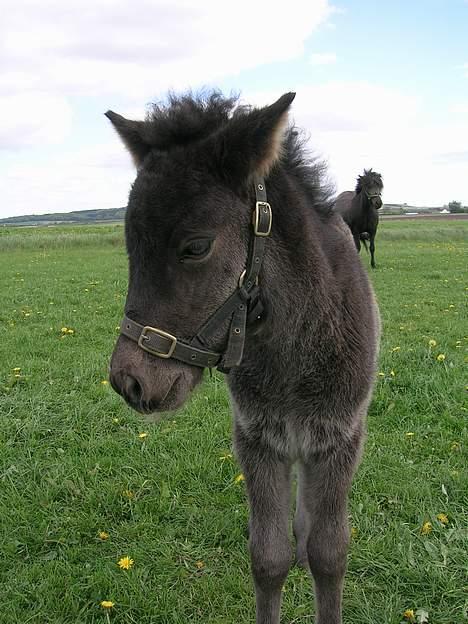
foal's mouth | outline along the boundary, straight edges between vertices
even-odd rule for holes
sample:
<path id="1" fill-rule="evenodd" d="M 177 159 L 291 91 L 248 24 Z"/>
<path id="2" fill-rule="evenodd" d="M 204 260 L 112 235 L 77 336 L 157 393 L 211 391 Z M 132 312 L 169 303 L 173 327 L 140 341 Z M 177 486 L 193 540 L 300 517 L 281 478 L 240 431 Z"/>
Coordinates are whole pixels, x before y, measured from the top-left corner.
<path id="1" fill-rule="evenodd" d="M 181 407 L 186 401 L 192 389 L 182 374 L 177 375 L 169 385 L 165 393 L 158 391 L 152 391 L 140 380 L 132 379 L 131 386 L 128 382 L 122 381 L 122 375 L 118 372 L 110 377 L 110 381 L 114 390 L 123 397 L 128 406 L 140 413 L 146 415 L 157 413 L 172 412 Z"/>

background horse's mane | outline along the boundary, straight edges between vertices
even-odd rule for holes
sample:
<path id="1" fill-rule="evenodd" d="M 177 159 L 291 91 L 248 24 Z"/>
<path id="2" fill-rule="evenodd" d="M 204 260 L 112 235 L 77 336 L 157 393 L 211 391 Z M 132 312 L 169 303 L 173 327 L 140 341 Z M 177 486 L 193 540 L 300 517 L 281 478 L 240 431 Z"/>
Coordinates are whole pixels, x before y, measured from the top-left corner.
<path id="1" fill-rule="evenodd" d="M 151 144 L 156 150 L 169 151 L 173 148 L 196 143 L 221 130 L 230 119 L 247 114 L 253 110 L 252 106 L 240 104 L 238 95 L 225 96 L 218 90 L 204 91 L 195 94 L 190 91 L 181 95 L 170 92 L 166 101 L 151 104 L 145 120 L 148 134 L 151 138 Z M 288 173 L 296 178 L 312 201 L 315 209 L 323 215 L 329 214 L 332 207 L 331 199 L 334 190 L 328 179 L 326 164 L 317 157 L 311 154 L 306 146 L 308 138 L 302 130 L 291 124 L 286 130 L 283 145 L 281 163 Z"/>
<path id="2" fill-rule="evenodd" d="M 364 187 L 369 187 L 373 185 L 378 185 L 382 190 L 383 184 L 381 174 L 374 172 L 372 168 L 368 170 L 364 169 L 364 173 L 357 178 L 357 182 L 355 192 L 357 193 L 361 192 Z"/>

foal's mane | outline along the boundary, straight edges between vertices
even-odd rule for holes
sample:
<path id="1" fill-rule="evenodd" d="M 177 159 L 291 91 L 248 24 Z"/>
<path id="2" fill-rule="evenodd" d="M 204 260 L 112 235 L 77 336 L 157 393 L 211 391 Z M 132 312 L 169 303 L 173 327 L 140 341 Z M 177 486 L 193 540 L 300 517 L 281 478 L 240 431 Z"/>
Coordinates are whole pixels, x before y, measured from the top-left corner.
<path id="1" fill-rule="evenodd" d="M 248 114 L 253 110 L 252 106 L 240 104 L 238 95 L 224 96 L 219 90 L 205 91 L 195 93 L 189 92 L 180 95 L 170 92 L 166 102 L 152 103 L 146 117 L 146 124 L 150 127 L 151 143 L 156 150 L 169 151 L 173 148 L 196 143 L 219 131 L 233 118 Z M 285 132 L 281 160 L 279 166 L 283 166 L 289 174 L 295 177 L 319 213 L 326 215 L 330 213 L 332 205 L 331 199 L 333 190 L 328 180 L 326 164 L 307 150 L 306 143 L 308 139 L 302 130 L 291 123 Z"/>
<path id="2" fill-rule="evenodd" d="M 358 176 L 357 181 L 355 192 L 357 193 L 361 192 L 363 188 L 373 186 L 371 185 L 376 185 L 382 189 L 383 185 L 381 174 L 374 172 L 371 167 L 369 170 L 364 169 L 364 173 Z"/>

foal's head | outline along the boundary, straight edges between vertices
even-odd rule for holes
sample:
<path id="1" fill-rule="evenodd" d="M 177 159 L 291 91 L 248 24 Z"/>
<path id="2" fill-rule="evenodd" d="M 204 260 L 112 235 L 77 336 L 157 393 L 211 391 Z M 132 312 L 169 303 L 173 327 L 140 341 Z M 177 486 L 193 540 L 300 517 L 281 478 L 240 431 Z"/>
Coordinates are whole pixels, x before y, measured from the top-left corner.
<path id="1" fill-rule="evenodd" d="M 282 136 L 287 124 L 287 112 L 295 94 L 286 94 L 271 106 L 259 109 L 235 108 L 235 101 L 223 98 L 216 93 L 204 99 L 190 96 L 170 97 L 168 106 L 155 106 L 145 121 L 130 121 L 110 111 L 106 114 L 131 154 L 137 168 L 137 176 L 130 193 L 126 219 L 126 243 L 129 261 L 129 282 L 125 311 L 127 316 L 140 324 L 156 327 L 186 341 L 190 340 L 213 312 L 218 309 L 235 289 L 246 264 L 252 212 L 251 179 L 256 175 L 266 175 L 280 156 Z M 116 344 L 111 362 L 110 378 L 113 387 L 133 408 L 145 413 L 175 409 L 183 403 L 191 390 L 201 379 L 202 369 L 171 359 L 165 359 L 149 354 L 122 334 Z M 219 349 L 224 345 L 227 327 L 221 327 L 210 349 Z"/>
<path id="2" fill-rule="evenodd" d="M 371 206 L 376 209 L 380 209 L 383 204 L 381 197 L 383 186 L 382 175 L 369 169 L 369 170 L 364 169 L 364 174 L 357 177 L 356 193 L 364 192 L 368 199 Z"/>

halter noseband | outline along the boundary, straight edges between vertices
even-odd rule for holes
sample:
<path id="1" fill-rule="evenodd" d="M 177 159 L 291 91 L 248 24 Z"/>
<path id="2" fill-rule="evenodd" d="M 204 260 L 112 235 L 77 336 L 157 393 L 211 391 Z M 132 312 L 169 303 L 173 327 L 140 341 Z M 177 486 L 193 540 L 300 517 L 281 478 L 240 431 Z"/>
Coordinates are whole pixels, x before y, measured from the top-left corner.
<path id="1" fill-rule="evenodd" d="M 377 197 L 381 198 L 382 192 L 378 192 L 376 193 L 370 194 L 364 189 L 363 189 L 365 194 L 368 199 L 372 199 Z"/>
<path id="2" fill-rule="evenodd" d="M 144 326 L 125 316 L 120 327 L 120 332 L 135 342 L 144 350 L 152 355 L 165 359 L 173 358 L 194 366 L 211 368 L 216 367 L 223 373 L 227 373 L 231 368 L 240 364 L 242 360 L 247 323 L 259 318 L 263 310 L 259 295 L 258 278 L 262 263 L 265 247 L 266 238 L 270 235 L 272 223 L 272 214 L 270 205 L 267 201 L 264 179 L 256 177 L 255 182 L 256 203 L 252 221 L 253 233 L 250 242 L 246 268 L 240 276 L 237 288 L 220 308 L 216 310 L 202 326 L 196 335 L 187 342 L 180 340 L 175 336 L 160 329 L 148 325 Z M 222 323 L 231 316 L 226 348 L 222 354 L 208 349 L 209 340 L 219 329 Z"/>

